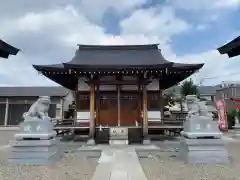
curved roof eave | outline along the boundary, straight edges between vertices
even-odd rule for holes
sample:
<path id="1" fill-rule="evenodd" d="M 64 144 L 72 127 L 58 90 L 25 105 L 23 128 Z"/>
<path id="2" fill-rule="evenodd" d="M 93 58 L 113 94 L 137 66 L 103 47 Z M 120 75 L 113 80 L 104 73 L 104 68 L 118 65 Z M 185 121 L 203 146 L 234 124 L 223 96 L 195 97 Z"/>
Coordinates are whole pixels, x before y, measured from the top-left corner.
<path id="1" fill-rule="evenodd" d="M 53 69 L 58 70 L 64 70 L 64 68 L 63 64 L 52 64 L 50 65 L 32 65 L 35 69 L 39 71 L 46 70 L 55 70 Z"/>
<path id="2" fill-rule="evenodd" d="M 216 49 L 218 50 L 220 54 L 225 54 L 232 50 L 233 49 L 237 47 L 240 47 L 240 36 L 236 38 L 229 42 L 218 48 Z"/>
<path id="3" fill-rule="evenodd" d="M 0 39 L 0 50 L 5 52 L 9 54 L 10 55 L 17 55 L 17 53 L 21 50 L 7 43 Z"/>
<path id="4" fill-rule="evenodd" d="M 204 65 L 204 63 L 196 64 L 192 64 L 178 63 L 174 63 L 172 67 L 172 68 L 179 69 L 187 69 L 185 70 L 192 69 L 199 69 L 203 67 Z"/>
<path id="5" fill-rule="evenodd" d="M 179 75 L 171 77 L 165 78 L 167 79 L 160 79 L 160 85 L 161 89 L 163 89 L 164 90 L 169 88 L 175 85 L 177 85 L 177 84 L 191 76 L 191 75 L 195 73 L 194 70 L 193 72 Z"/>

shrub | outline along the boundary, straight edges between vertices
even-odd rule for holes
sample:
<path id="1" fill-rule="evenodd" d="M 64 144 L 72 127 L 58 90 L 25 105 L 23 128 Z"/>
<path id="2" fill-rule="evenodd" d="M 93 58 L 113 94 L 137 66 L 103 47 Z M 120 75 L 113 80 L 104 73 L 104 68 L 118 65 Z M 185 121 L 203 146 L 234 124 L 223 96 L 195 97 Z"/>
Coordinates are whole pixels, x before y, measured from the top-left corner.
<path id="1" fill-rule="evenodd" d="M 233 115 L 234 114 L 228 113 L 227 115 L 228 129 L 233 129 L 233 127 L 235 124 L 235 119 Z"/>

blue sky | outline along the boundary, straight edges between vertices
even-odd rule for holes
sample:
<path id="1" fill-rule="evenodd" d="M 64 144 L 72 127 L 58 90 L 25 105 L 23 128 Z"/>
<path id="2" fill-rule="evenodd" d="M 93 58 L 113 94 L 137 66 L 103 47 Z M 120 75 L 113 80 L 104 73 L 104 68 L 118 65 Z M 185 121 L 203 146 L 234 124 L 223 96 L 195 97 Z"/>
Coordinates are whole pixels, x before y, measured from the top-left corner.
<path id="1" fill-rule="evenodd" d="M 223 81 L 227 81 L 232 80 L 240 82 L 240 75 L 236 74 L 224 77 L 223 74 L 230 74 L 238 71 L 237 65 L 240 63 L 240 57 L 230 59 L 224 55 L 220 55 L 215 49 L 228 41 L 240 35 L 240 0 L 234 0 L 141 0 L 122 0 L 117 2 L 110 0 L 100 0 L 96 1 L 92 0 L 44 0 L 40 1 L 24 0 L 17 2 L 14 0 L 0 1 L 0 20 L 2 24 L 0 31 L 0 37 L 22 50 L 16 57 L 12 57 L 8 60 L 0 61 L 0 85 L 5 86 L 23 86 L 32 85 L 36 86 L 53 85 L 57 85 L 39 74 L 32 68 L 32 64 L 49 64 L 65 62 L 72 58 L 77 44 L 136 44 L 159 43 L 165 58 L 171 61 L 186 63 L 206 63 L 203 69 L 192 77 L 197 84 L 203 79 L 207 77 L 219 77 L 206 80 L 203 84 L 210 85 L 217 84 Z"/>

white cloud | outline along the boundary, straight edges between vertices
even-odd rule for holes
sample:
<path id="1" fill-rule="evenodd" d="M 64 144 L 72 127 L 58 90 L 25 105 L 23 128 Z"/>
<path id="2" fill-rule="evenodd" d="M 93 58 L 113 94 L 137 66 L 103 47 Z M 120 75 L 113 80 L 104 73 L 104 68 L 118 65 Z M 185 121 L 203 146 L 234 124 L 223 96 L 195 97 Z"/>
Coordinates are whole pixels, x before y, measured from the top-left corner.
<path id="1" fill-rule="evenodd" d="M 220 9 L 235 8 L 233 9 L 239 8 L 240 2 L 239 0 L 168 0 L 168 2 L 175 6 L 175 7 L 188 10 L 215 10 Z"/>
<path id="2" fill-rule="evenodd" d="M 187 22 L 181 19 L 177 18 L 175 14 L 173 9 L 169 7 L 162 7 L 164 8 L 159 8 L 141 9 L 136 11 L 128 18 L 124 20 L 120 23 L 120 26 L 122 30 L 122 34 L 124 35 L 141 34 L 152 37 L 154 36 L 161 40 L 165 39 L 167 40 L 174 35 L 175 35 L 188 31 L 191 27 Z"/>
<path id="3" fill-rule="evenodd" d="M 36 71 L 32 68 L 32 64 L 49 64 L 61 62 L 69 60 L 73 55 L 74 49 L 78 43 L 87 44 L 136 44 L 159 43 L 164 56 L 170 61 L 190 63 L 197 63 L 206 62 L 205 66 L 195 78 L 198 82 L 201 77 L 215 76 L 222 74 L 223 70 L 227 67 L 229 60 L 226 56 L 220 55 L 216 50 L 212 50 L 198 54 L 187 55 L 179 57 L 171 50 L 171 41 L 172 37 L 183 33 L 187 33 L 192 27 L 190 24 L 176 16 L 173 9 L 169 7 L 142 9 L 136 9 L 120 22 L 121 34 L 117 35 L 106 34 L 104 27 L 93 23 L 89 21 L 86 14 L 76 9 L 76 7 L 70 6 L 63 6 L 39 12 L 30 12 L 16 18 L 6 19 L 2 22 L 3 26 L 0 30 L 0 34 L 11 43 L 20 38 L 19 48 L 25 48 L 16 57 L 12 57 L 8 60 L 0 61 L 0 80 L 2 85 L 52 85 L 53 83 L 45 77 L 38 75 Z M 119 12 L 125 12 L 144 2 L 143 0 L 136 0 L 135 2 L 125 1 L 119 7 L 114 4 L 109 3 L 110 1 L 101 1 L 105 8 L 110 7 L 114 8 Z M 57 45 L 60 49 L 52 47 Z M 58 54 L 56 57 L 51 54 Z M 4 78 L 10 81 L 3 81 Z M 83 7 L 87 7 L 86 3 Z M 24 38 L 20 39 L 24 34 Z"/>

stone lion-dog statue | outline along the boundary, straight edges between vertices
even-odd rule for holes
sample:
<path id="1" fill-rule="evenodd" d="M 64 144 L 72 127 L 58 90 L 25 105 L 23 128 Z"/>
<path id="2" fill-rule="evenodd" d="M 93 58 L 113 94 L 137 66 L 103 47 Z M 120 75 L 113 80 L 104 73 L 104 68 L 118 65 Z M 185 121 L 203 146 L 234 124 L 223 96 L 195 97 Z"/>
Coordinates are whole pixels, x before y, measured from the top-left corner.
<path id="1" fill-rule="evenodd" d="M 40 96 L 37 101 L 34 104 L 33 103 L 29 109 L 29 111 L 24 113 L 23 114 L 24 122 L 25 120 L 38 119 L 42 119 L 40 120 L 46 119 L 50 119 L 48 115 L 48 111 L 51 103 L 50 97 L 48 96 Z"/>

